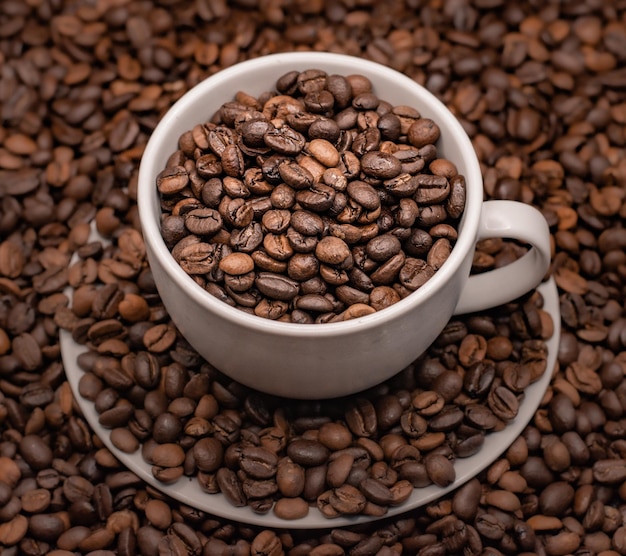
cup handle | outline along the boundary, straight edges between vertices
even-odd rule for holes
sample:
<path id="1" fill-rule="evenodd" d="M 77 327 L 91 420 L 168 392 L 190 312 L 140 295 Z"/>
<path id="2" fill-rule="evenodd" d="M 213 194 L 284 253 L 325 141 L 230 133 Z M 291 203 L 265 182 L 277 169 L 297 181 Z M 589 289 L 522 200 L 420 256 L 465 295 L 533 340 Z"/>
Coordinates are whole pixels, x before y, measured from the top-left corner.
<path id="1" fill-rule="evenodd" d="M 501 237 L 520 240 L 531 245 L 529 251 L 519 259 L 503 267 L 469 277 L 461 293 L 461 297 L 454 311 L 455 315 L 485 310 L 511 301 L 525 294 L 537 286 L 545 276 L 549 268 L 551 256 L 549 228 L 543 215 L 535 208 L 520 202 L 501 200 L 484 201 L 477 237 L 477 241 L 489 238 Z"/>

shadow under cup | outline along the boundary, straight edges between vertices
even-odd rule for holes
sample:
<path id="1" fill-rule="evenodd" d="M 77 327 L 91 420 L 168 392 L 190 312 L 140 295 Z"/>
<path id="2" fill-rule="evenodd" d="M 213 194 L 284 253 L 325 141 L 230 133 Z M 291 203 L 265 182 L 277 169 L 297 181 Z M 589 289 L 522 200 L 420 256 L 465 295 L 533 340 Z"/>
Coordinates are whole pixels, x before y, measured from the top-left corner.
<path id="1" fill-rule="evenodd" d="M 150 266 L 161 298 L 174 323 L 185 338 L 203 357 L 226 375 L 252 388 L 280 396 L 311 399 L 343 396 L 371 387 L 396 374 L 421 355 L 436 338 L 451 317 L 470 272 L 483 199 L 482 178 L 477 158 L 469 138 L 452 113 L 436 97 L 407 77 L 380 64 L 344 55 L 310 52 L 271 55 L 247 61 L 223 70 L 199 84 L 183 96 L 162 119 L 150 138 L 140 165 L 138 192 L 139 214 Z M 374 314 L 344 322 L 310 325 L 276 322 L 242 312 L 213 297 L 190 278 L 172 257 L 163 240 L 160 229 L 161 211 L 156 181 L 168 158 L 177 149 L 179 136 L 196 125 L 208 121 L 223 103 L 232 100 L 238 91 L 256 95 L 275 88 L 276 80 L 290 70 L 302 71 L 313 68 L 340 75 L 363 74 L 370 79 L 378 96 L 394 105 L 408 105 L 435 121 L 442 132 L 437 144 L 439 157 L 450 159 L 465 178 L 467 190 L 466 207 L 460 223 L 458 239 L 448 259 L 432 278 L 418 290 L 399 302 Z"/>

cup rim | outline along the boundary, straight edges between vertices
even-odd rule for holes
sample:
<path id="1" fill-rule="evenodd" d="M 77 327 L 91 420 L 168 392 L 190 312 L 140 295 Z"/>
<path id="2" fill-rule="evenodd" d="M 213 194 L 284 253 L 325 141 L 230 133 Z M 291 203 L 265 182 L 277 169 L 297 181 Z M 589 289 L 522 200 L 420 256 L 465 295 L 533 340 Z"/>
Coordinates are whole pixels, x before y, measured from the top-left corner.
<path id="1" fill-rule="evenodd" d="M 174 103 L 155 127 L 145 147 L 139 166 L 137 200 L 139 219 L 149 256 L 156 258 L 169 278 L 199 305 L 232 324 L 266 334 L 272 333 L 295 338 L 316 338 L 347 335 L 380 326 L 415 310 L 429 298 L 437 294 L 440 288 L 458 272 L 468 252 L 474 249 L 481 211 L 483 182 L 478 158 L 469 137 L 456 117 L 436 96 L 414 80 L 394 69 L 372 61 L 344 54 L 310 51 L 271 54 L 247 60 L 221 70 L 193 86 Z M 325 70 L 325 64 L 346 66 L 345 74 L 361 73 L 377 81 L 384 80 L 403 88 L 415 88 L 423 103 L 428 105 L 428 115 L 441 127 L 453 132 L 459 150 L 465 158 L 466 203 L 461 221 L 463 228 L 448 258 L 437 272 L 420 288 L 391 306 L 371 314 L 347 321 L 310 325 L 270 320 L 241 311 L 214 297 L 195 282 L 174 259 L 162 238 L 157 200 L 156 175 L 153 170 L 165 161 L 157 161 L 158 153 L 165 143 L 172 140 L 169 129 L 187 111 L 224 79 L 234 79 L 252 69 L 260 73 L 265 69 L 283 67 L 285 72 L 295 69 L 303 70 L 318 67 Z M 220 104 L 233 99 L 219 99 Z M 233 98 L 237 89 L 233 88 Z"/>

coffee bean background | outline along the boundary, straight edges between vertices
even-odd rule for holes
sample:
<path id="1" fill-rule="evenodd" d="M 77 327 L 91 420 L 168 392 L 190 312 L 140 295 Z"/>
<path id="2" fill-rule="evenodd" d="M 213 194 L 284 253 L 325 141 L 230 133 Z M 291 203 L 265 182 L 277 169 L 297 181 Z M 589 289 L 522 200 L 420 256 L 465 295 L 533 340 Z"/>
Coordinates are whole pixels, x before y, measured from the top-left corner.
<path id="1" fill-rule="evenodd" d="M 437 2 L 305 1 L 88 2 L 4 0 L 0 5 L 0 553 L 4 554 L 96 554 L 301 555 L 479 554 L 626 555 L 626 389 L 625 246 L 626 3 L 589 0 L 561 3 L 491 0 Z M 154 296 L 142 301 L 135 288 L 151 289 L 149 272 L 136 274 L 138 224 L 135 197 L 137 166 L 150 131 L 169 106 L 193 85 L 219 69 L 254 56 L 293 49 L 315 49 L 359 55 L 387 64 L 409 75 L 440 97 L 455 113 L 469 133 L 481 161 L 487 197 L 521 200 L 541 208 L 551 226 L 554 247 L 553 274 L 559 288 L 563 330 L 553 381 L 534 418 L 519 439 L 486 471 L 451 495 L 399 518 L 357 527 L 308 532 L 263 529 L 227 522 L 164 498 L 119 465 L 88 428 L 65 380 L 58 344 L 58 327 L 72 327 L 79 339 L 103 338 L 104 353 L 122 356 L 128 341 L 119 338 L 112 310 L 139 324 L 134 332 L 157 353 L 170 347 L 176 336 Z M 491 240 L 482 244 L 474 263 L 478 272 L 517 257 L 519 245 Z M 108 249 L 87 239 L 92 219 L 102 235 L 114 239 L 124 256 L 113 257 Z M 355 502 L 356 492 L 344 487 L 334 497 L 336 507 Z M 62 289 L 83 284 L 71 313 Z M 129 376 L 119 371 L 109 375 L 112 389 L 122 388 Z M 512 330 L 530 325 L 514 311 L 506 321 Z M 369 482 L 368 495 L 384 501 L 386 492 Z M 178 454 L 159 454 L 162 463 L 176 464 Z M 220 404 L 232 402 L 232 390 L 222 388 Z M 69 268 L 72 253 L 79 252 L 84 262 Z M 302 510 L 297 504 L 278 508 L 289 515 Z M 125 407 L 107 416 L 114 428 Z M 96 305 L 94 283 L 114 284 L 99 291 Z M 434 457 L 429 466 L 440 470 L 444 460 Z M 229 435 L 229 422 L 220 420 L 221 434 Z M 301 446 L 296 457 L 316 457 Z M 75 322 L 78 301 L 86 313 Z M 220 482 L 226 486 L 232 478 L 222 472 Z M 485 349 L 508 350 L 494 342 Z M 130 440 L 119 428 L 118 442 Z"/>

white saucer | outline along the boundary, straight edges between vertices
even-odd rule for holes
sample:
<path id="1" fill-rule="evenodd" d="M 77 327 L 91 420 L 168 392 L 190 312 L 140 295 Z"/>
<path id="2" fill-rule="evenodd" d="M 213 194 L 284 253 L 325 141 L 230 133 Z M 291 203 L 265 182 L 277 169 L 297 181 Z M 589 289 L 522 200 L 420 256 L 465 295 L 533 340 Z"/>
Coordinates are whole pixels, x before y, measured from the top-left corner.
<path id="1" fill-rule="evenodd" d="M 278 518 L 271 511 L 263 515 L 255 513 L 248 507 L 234 507 L 220 494 L 207 494 L 199 486 L 195 478 L 183 477 L 171 484 L 162 484 L 153 477 L 150 465 L 144 461 L 139 450 L 132 454 L 122 452 L 113 446 L 109 437 L 110 431 L 99 424 L 98 415 L 92 402 L 82 398 L 78 390 L 79 381 L 83 373 L 77 364 L 77 357 L 87 348 L 76 343 L 68 331 L 60 330 L 60 346 L 66 374 L 75 398 L 91 428 L 120 462 L 144 481 L 165 494 L 185 504 L 213 515 L 239 522 L 273 528 L 308 529 L 321 529 L 366 523 L 380 519 L 367 516 L 343 517 L 327 519 L 313 506 L 306 517 L 296 520 L 286 520 Z M 542 377 L 527 388 L 516 419 L 501 431 L 487 434 L 482 447 L 474 456 L 455 460 L 456 481 L 444 489 L 435 485 L 415 489 L 407 501 L 400 506 L 390 507 L 384 519 L 419 507 L 435 500 L 458 487 L 478 474 L 499 457 L 522 432 L 533 416 L 549 384 L 556 359 L 560 334 L 560 310 L 557 290 L 554 281 L 550 279 L 538 288 L 544 299 L 544 308 L 552 317 L 554 324 L 554 335 L 547 341 L 548 353 L 547 367 Z"/>

